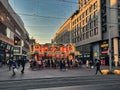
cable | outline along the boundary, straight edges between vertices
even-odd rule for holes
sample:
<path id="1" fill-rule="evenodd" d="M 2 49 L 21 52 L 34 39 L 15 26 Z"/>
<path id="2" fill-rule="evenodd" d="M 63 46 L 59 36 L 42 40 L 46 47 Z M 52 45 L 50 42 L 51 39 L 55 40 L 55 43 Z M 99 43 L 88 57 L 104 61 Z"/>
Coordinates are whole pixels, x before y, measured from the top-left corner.
<path id="1" fill-rule="evenodd" d="M 58 17 L 46 16 L 42 16 L 34 14 L 29 15 L 31 14 L 29 14 L 19 13 L 17 13 L 18 15 L 25 16 L 37 17 L 42 18 L 46 18 L 59 19 L 68 19 L 66 18 Z"/>
<path id="2" fill-rule="evenodd" d="M 64 20 L 69 19 L 65 17 L 65 18 L 64 17 L 60 17 L 48 16 L 42 16 L 35 14 L 30 14 L 32 15 L 23 13 L 17 13 L 18 15 L 23 16 L 29 16 L 33 17 L 46 18 L 59 19 L 64 19 L 66 19 Z M 78 2 L 74 2 L 63 0 L 55 0 L 57 1 L 70 3 L 76 3 Z M 14 1 L 14 9 L 15 7 L 15 0 Z"/>
<path id="3" fill-rule="evenodd" d="M 63 0 L 55 0 L 57 1 L 69 3 L 78 4 L 78 2 L 75 2 Z"/>
<path id="4" fill-rule="evenodd" d="M 33 26 L 26 25 L 25 27 L 54 27 L 56 26 L 45 25 Z"/>

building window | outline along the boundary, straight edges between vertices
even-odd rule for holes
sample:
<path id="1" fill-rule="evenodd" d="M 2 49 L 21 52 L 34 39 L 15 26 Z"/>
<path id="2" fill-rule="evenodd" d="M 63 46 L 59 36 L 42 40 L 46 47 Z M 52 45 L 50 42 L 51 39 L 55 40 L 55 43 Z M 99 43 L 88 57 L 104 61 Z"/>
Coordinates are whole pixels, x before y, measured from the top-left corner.
<path id="1" fill-rule="evenodd" d="M 94 18 L 98 17 L 98 12 L 97 9 L 94 13 Z"/>
<path id="2" fill-rule="evenodd" d="M 89 32 L 86 32 L 86 39 L 90 38 L 89 37 Z"/>
<path id="3" fill-rule="evenodd" d="M 85 38 L 85 34 L 83 34 L 83 41 Z"/>
<path id="4" fill-rule="evenodd" d="M 94 9 L 98 8 L 97 7 L 97 0 L 94 4 Z"/>
<path id="5" fill-rule="evenodd" d="M 89 8 L 90 13 L 92 10 L 92 4 Z"/>
<path id="6" fill-rule="evenodd" d="M 93 30 L 91 30 L 90 33 L 90 37 L 94 36 L 93 35 Z"/>
<path id="7" fill-rule="evenodd" d="M 105 25 L 102 26 L 102 30 L 103 32 L 107 31 L 107 26 Z"/>
<path id="8" fill-rule="evenodd" d="M 94 35 L 98 35 L 98 28 L 94 28 Z"/>

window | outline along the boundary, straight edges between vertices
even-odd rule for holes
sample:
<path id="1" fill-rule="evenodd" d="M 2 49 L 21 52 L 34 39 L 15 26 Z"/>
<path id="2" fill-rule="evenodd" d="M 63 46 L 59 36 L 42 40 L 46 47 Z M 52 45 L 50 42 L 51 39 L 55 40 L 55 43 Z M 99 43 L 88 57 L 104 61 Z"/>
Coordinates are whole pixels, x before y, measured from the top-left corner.
<path id="1" fill-rule="evenodd" d="M 93 35 L 93 30 L 91 30 L 90 33 L 90 37 L 94 36 Z"/>
<path id="2" fill-rule="evenodd" d="M 92 4 L 89 8 L 90 13 L 92 10 Z"/>
<path id="3" fill-rule="evenodd" d="M 106 3 L 106 0 L 101 0 L 102 5 L 103 4 Z"/>
<path id="4" fill-rule="evenodd" d="M 103 27 L 102 25 L 102 30 L 103 32 L 107 31 L 107 26 L 105 24 Z"/>
<path id="5" fill-rule="evenodd" d="M 90 38 L 89 37 L 89 33 L 87 31 L 86 33 L 86 39 Z"/>
<path id="6" fill-rule="evenodd" d="M 98 17 L 98 13 L 97 9 L 94 13 L 94 16 L 95 18 Z"/>
<path id="7" fill-rule="evenodd" d="M 14 53 L 16 54 L 20 54 L 20 47 L 14 47 Z"/>
<path id="8" fill-rule="evenodd" d="M 94 35 L 98 35 L 98 28 L 94 28 Z"/>
<path id="9" fill-rule="evenodd" d="M 97 0 L 94 4 L 94 9 L 98 8 L 97 7 Z"/>
<path id="10" fill-rule="evenodd" d="M 97 27 L 98 25 L 98 20 L 96 18 L 94 21 L 94 27 Z"/>
<path id="11" fill-rule="evenodd" d="M 83 41 L 85 38 L 85 34 L 83 34 Z"/>
<path id="12" fill-rule="evenodd" d="M 91 20 L 91 28 L 93 28 L 94 24 L 93 20 L 92 22 Z"/>

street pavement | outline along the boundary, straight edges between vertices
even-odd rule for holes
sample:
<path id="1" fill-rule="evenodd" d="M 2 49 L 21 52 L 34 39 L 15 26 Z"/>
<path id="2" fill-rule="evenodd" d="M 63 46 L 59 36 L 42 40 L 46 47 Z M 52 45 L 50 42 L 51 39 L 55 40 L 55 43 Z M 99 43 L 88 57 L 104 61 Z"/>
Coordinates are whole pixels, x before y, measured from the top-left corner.
<path id="1" fill-rule="evenodd" d="M 23 74 L 21 74 L 21 68 L 19 68 L 15 76 L 12 76 L 12 71 L 13 70 L 9 71 L 7 66 L 4 66 L 0 68 L 0 90 L 114 90 L 112 89 L 120 90 L 120 85 L 119 80 L 120 82 L 120 76 L 118 75 L 101 75 L 99 72 L 96 76 L 95 73 L 95 68 L 92 69 L 88 68 L 84 65 L 80 68 L 69 69 L 62 71 L 59 69 L 51 69 L 53 68 L 48 69 L 32 70 L 33 69 L 29 68 L 29 65 L 27 62 L 25 69 L 25 73 Z M 109 69 L 109 67 L 107 66 L 101 66 L 101 69 Z M 119 67 L 114 67 L 113 70 L 116 69 L 120 69 Z"/>
<path id="2" fill-rule="evenodd" d="M 118 90 L 120 90 L 120 85 L 119 80 L 120 82 L 120 76 L 116 75 L 96 75 L 92 76 L 84 76 L 68 77 L 62 77 L 46 78 L 40 78 L 32 79 L 16 80 L 8 80 L 0 81 L 0 90 L 115 90 L 113 89 Z"/>
<path id="3" fill-rule="evenodd" d="M 0 68 L 0 80 L 20 80 L 27 79 L 42 78 L 47 78 L 62 77 L 68 77 L 83 76 L 90 76 L 95 75 L 95 68 L 91 69 L 90 68 L 86 68 L 85 64 L 84 66 L 83 64 L 82 68 L 78 68 L 77 70 L 77 68 L 71 69 L 69 69 L 62 71 L 59 69 L 55 69 L 49 68 L 51 69 L 45 69 L 47 68 L 38 70 L 37 69 L 35 70 L 31 70 L 33 69 L 29 68 L 29 63 L 27 63 L 25 69 L 25 73 L 23 74 L 21 74 L 21 69 L 20 67 L 13 78 L 12 73 L 12 69 L 10 72 L 7 66 L 4 66 Z M 101 66 L 101 69 L 107 69 L 110 67 L 106 66 Z M 119 69 L 119 67 L 116 68 Z M 100 73 L 97 74 L 100 75 Z"/>

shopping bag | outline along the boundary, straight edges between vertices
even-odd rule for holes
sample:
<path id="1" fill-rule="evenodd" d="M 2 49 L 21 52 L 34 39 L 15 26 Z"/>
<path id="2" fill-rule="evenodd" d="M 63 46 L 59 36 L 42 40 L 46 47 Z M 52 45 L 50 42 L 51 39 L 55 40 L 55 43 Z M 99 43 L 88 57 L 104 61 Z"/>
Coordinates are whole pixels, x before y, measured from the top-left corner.
<path id="1" fill-rule="evenodd" d="M 95 66 L 91 66 L 92 70 L 94 67 Z"/>
<path id="2" fill-rule="evenodd" d="M 14 72 L 18 72 L 19 71 L 15 68 L 14 67 Z"/>

